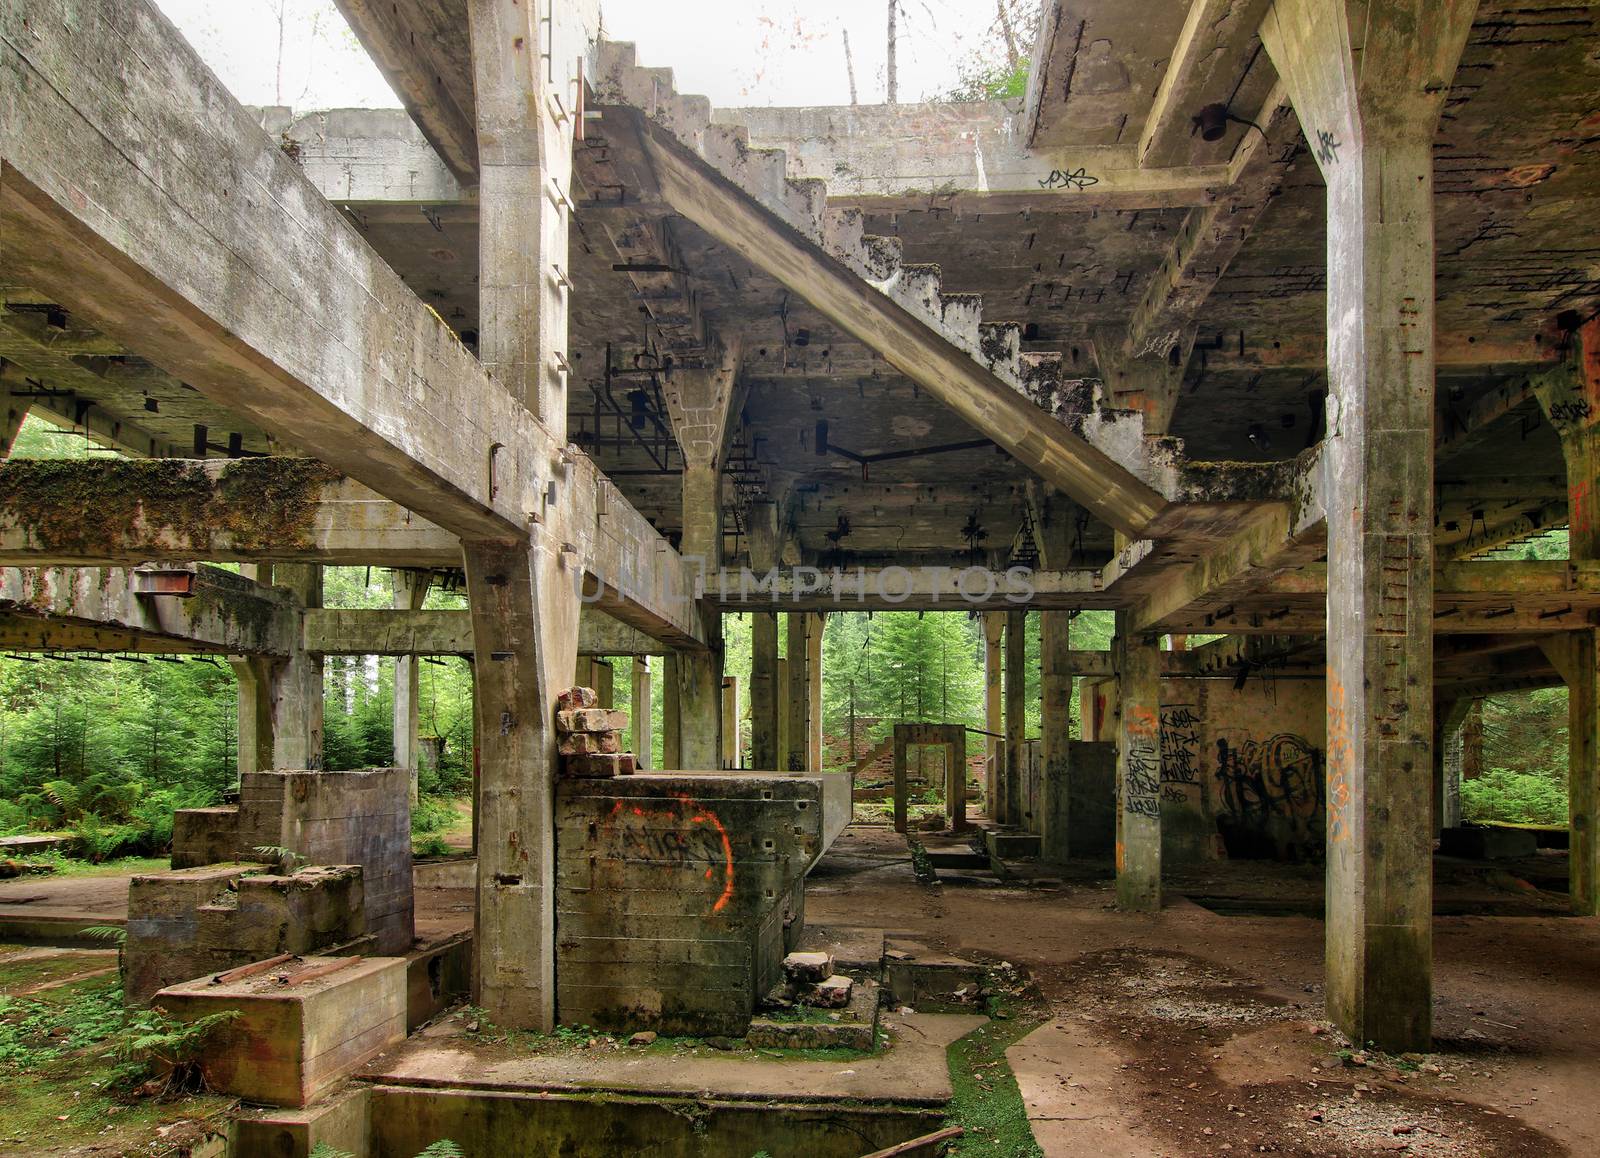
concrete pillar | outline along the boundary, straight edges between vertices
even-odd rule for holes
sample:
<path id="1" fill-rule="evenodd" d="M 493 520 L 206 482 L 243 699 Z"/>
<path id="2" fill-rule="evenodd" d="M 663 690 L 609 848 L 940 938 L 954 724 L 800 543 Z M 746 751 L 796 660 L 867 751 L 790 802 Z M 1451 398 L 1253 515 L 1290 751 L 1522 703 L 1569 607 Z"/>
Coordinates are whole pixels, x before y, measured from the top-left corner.
<path id="1" fill-rule="evenodd" d="M 1594 629 L 1585 629 L 1552 636 L 1541 645 L 1567 684 L 1569 707 L 1569 894 L 1574 914 L 1586 916 L 1600 915 L 1600 842 L 1596 838 L 1596 826 L 1600 819 L 1600 673 L 1596 673 L 1600 655 Z"/>
<path id="2" fill-rule="evenodd" d="M 271 701 L 272 661 L 262 657 L 230 657 L 229 663 L 237 678 L 237 770 L 240 774 L 272 770 L 274 754 Z"/>
<path id="3" fill-rule="evenodd" d="M 1435 702 L 1434 710 L 1435 730 L 1433 740 L 1433 784 L 1432 788 L 1433 824 L 1435 834 L 1448 827 L 1460 825 L 1461 728 L 1474 702 L 1468 699 Z"/>
<path id="4" fill-rule="evenodd" d="M 738 677 L 724 675 L 722 679 L 721 719 L 723 742 L 723 752 L 722 767 L 729 769 L 741 768 L 742 747 L 741 708 Z"/>
<path id="5" fill-rule="evenodd" d="M 811 771 L 821 771 L 823 764 L 823 683 L 822 648 L 826 613 L 812 613 L 806 617 L 807 675 L 807 757 L 806 768 Z"/>
<path id="6" fill-rule="evenodd" d="M 323 658 L 297 649 L 287 660 L 274 662 L 269 669 L 271 685 L 268 694 L 273 744 L 271 768 L 284 770 L 319 769 L 323 766 Z M 272 572 L 275 585 L 288 588 L 305 608 L 320 607 L 322 602 L 322 570 L 317 564 L 277 564 Z"/>
<path id="7" fill-rule="evenodd" d="M 1157 638 L 1133 635 L 1128 611 L 1117 612 L 1113 660 L 1118 679 L 1117 740 L 1117 827 L 1116 850 L 1117 894 L 1119 907 L 1135 911 L 1158 911 L 1161 905 L 1160 718 L 1160 686 L 1161 654 Z"/>
<path id="8" fill-rule="evenodd" d="M 1477 8 L 1476 0 L 1410 0 L 1382 5 L 1329 0 L 1277 0 L 1262 25 L 1262 42 L 1287 88 L 1327 188 L 1328 433 L 1323 445 L 1328 510 L 1327 951 L 1326 999 L 1329 1016 L 1349 1038 L 1395 1052 L 1428 1049 L 1431 1036 L 1431 852 L 1434 361 L 1435 338 L 1433 144 L 1439 114 Z"/>
<path id="9" fill-rule="evenodd" d="M 790 687 L 788 659 L 781 654 L 776 663 L 776 672 L 778 740 L 777 746 L 778 762 L 778 770 L 788 769 L 790 742 Z"/>
<path id="10" fill-rule="evenodd" d="M 722 676 L 720 651 L 704 649 L 676 652 L 678 737 L 678 768 L 689 770 L 717 770 L 723 767 L 722 734 Z"/>
<path id="11" fill-rule="evenodd" d="M 596 693 L 599 706 L 609 709 L 615 707 L 615 672 L 610 660 L 596 659 L 592 662 L 591 669 L 594 689 Z"/>
<path id="12" fill-rule="evenodd" d="M 1020 826 L 1023 821 L 1022 780 L 1026 757 L 1025 747 L 1026 727 L 1026 612 L 1021 610 L 1005 611 L 1004 661 L 1005 665 L 1004 698 L 1004 719 L 1005 751 L 997 794 L 1000 814 L 993 819 L 1007 826 Z"/>
<path id="13" fill-rule="evenodd" d="M 662 690 L 663 700 L 663 756 L 662 769 L 667 770 L 678 770 L 686 767 L 682 761 L 680 737 L 681 729 L 679 662 L 677 653 L 669 653 L 664 657 Z"/>
<path id="14" fill-rule="evenodd" d="M 785 766 L 789 771 L 803 771 L 812 769 L 809 750 L 811 693 L 810 650 L 808 632 L 811 615 L 805 612 L 789 612 L 787 616 L 787 703 L 788 724 Z"/>
<path id="15" fill-rule="evenodd" d="M 990 819 L 997 821 L 1001 807 L 997 794 L 1003 781 L 1002 768 L 1005 751 L 1003 737 L 1003 679 L 1002 644 L 1005 616 L 1004 612 L 985 612 L 982 619 L 985 645 L 984 655 L 985 675 L 985 728 L 986 732 L 985 791 L 986 812 Z"/>
<path id="16" fill-rule="evenodd" d="M 749 695 L 751 708 L 751 768 L 759 770 L 774 771 L 780 768 L 779 746 L 780 732 L 779 719 L 781 702 L 778 696 L 778 637 L 777 614 L 769 612 L 753 612 L 752 617 L 752 666 Z"/>
<path id="17" fill-rule="evenodd" d="M 408 769 L 411 804 L 416 805 L 419 793 L 418 780 L 421 761 L 418 742 L 420 685 L 419 660 L 413 656 L 400 656 L 395 659 L 393 716 L 393 767 Z M 431 572 L 397 569 L 392 572 L 392 605 L 402 610 L 421 610 L 429 588 Z"/>
<path id="18" fill-rule="evenodd" d="M 637 656 L 633 658 L 632 673 L 631 718 L 631 742 L 637 768 L 642 770 L 652 767 L 652 674 L 649 656 Z"/>
<path id="19" fill-rule="evenodd" d="M 553 788 L 556 762 L 554 720 L 556 698 L 576 666 L 580 599 L 560 560 L 560 537 L 537 524 L 532 544 L 462 543 L 474 639 L 475 710 L 479 748 L 479 784 L 477 810 L 478 891 L 475 931 L 475 999 L 501 1025 L 548 1029 L 554 1018 Z"/>
<path id="20" fill-rule="evenodd" d="M 692 564 L 701 560 L 708 575 L 722 565 L 722 514 L 720 472 L 716 464 L 712 463 L 686 463 L 681 477 L 682 489 L 682 536 L 680 544 L 680 554 Z"/>
<path id="21" fill-rule="evenodd" d="M 478 874 L 474 953 L 474 1000 L 501 1026 L 549 1031 L 555 1019 L 553 864 L 554 699 L 576 669 L 579 605 L 572 574 L 561 564 L 561 544 L 575 540 L 570 523 L 570 501 L 559 481 L 526 545 L 462 542 L 474 638 L 475 722 L 479 768 L 476 819 Z M 555 4 L 546 23 L 521 0 L 467 0 L 479 164 L 479 356 L 487 372 L 543 422 L 557 446 L 566 443 L 568 235 L 571 192 L 574 84 L 580 84 L 581 16 L 572 6 Z"/>
<path id="22" fill-rule="evenodd" d="M 1071 612 L 1043 610 L 1040 614 L 1041 632 L 1041 801 L 1040 806 L 1041 860 L 1047 863 L 1061 863 L 1069 857 L 1068 824 L 1070 725 L 1074 678 L 1070 669 L 1070 634 Z"/>

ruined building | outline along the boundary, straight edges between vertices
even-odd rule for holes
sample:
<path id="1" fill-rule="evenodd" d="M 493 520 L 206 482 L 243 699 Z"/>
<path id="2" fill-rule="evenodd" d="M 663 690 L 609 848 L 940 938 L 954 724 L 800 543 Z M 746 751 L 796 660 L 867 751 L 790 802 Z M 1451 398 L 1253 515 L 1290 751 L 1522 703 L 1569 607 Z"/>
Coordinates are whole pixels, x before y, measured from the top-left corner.
<path id="1" fill-rule="evenodd" d="M 987 761 L 980 802 L 950 812 L 1050 864 L 1112 862 L 1118 910 L 1160 913 L 1165 874 L 1242 858 L 1325 866 L 1324 1016 L 1352 1042 L 1395 1053 L 1429 1050 L 1434 1036 L 1434 841 L 1457 826 L 1462 723 L 1487 694 L 1564 684 L 1570 691 L 1570 909 L 1600 913 L 1599 522 L 1592 507 L 1600 433 L 1600 249 L 1592 242 L 1600 9 L 1550 0 L 1045 0 L 1025 99 L 971 103 L 724 109 L 676 88 L 669 60 L 600 37 L 598 0 L 337 0 L 406 109 L 305 114 L 242 107 L 147 0 L 21 0 L 0 8 L 0 359 L 10 442 L 27 412 L 85 432 L 120 458 L 0 466 L 0 635 L 11 650 L 199 652 L 228 657 L 241 681 L 240 805 L 181 819 L 178 875 L 129 909 L 130 939 L 213 939 L 238 961 L 359 945 L 352 981 L 404 1006 L 407 942 L 402 775 L 319 773 L 325 655 L 471 656 L 476 691 L 476 868 L 470 944 L 441 967 L 496 1025 L 740 1036 L 807 928 L 806 876 L 850 821 L 849 774 L 822 771 L 820 664 L 824 617 L 834 609 L 981 613 L 988 645 L 989 735 L 963 741 Z M 590 656 L 640 656 L 634 706 L 665 698 L 665 768 L 616 779 L 559 777 L 557 699 Z M 240 887 L 227 915 L 206 908 L 233 860 L 265 845 L 359 872 Z M 397 569 L 393 611 L 322 608 L 321 565 Z M 751 614 L 755 654 L 748 688 L 724 690 L 720 622 Z M 1040 612 L 1040 733 L 1025 735 L 1024 615 Z M 1084 609 L 1116 612 L 1112 650 L 1074 648 L 1073 617 Z M 1565 525 L 1570 557 L 1535 561 L 1496 550 Z M 431 576 L 461 572 L 470 611 L 422 610 Z M 316 1103 L 326 1058 L 259 1100 Z M 401 698 L 396 765 L 416 766 L 415 714 Z M 209 958 L 146 980 L 150 993 L 228 964 Z M 962 747 L 960 735 L 918 730 L 896 742 Z M 751 758 L 737 757 L 746 695 Z"/>

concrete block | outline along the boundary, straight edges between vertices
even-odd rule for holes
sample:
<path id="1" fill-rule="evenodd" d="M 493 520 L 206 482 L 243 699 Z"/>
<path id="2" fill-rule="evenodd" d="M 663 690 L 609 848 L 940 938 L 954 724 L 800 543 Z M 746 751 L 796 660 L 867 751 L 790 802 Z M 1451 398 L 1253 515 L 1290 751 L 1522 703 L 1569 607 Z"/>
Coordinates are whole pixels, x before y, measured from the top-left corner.
<path id="1" fill-rule="evenodd" d="M 205 808 L 177 810 L 174 815 L 171 862 L 175 870 L 235 860 L 239 853 L 239 810 L 235 805 Z"/>
<path id="2" fill-rule="evenodd" d="M 834 960 L 827 952 L 795 952 L 787 955 L 783 961 L 784 974 L 790 981 L 800 983 L 814 983 L 823 981 L 834 974 Z"/>
<path id="3" fill-rule="evenodd" d="M 370 1142 L 370 1086 L 355 1085 L 331 1094 L 325 1099 L 303 1108 L 241 1109 L 233 1121 L 230 1140 L 231 1154 L 269 1156 L 276 1158 L 307 1158 L 320 1145 L 355 1158 L 368 1158 L 372 1153 Z"/>
<path id="4" fill-rule="evenodd" d="M 562 759 L 562 774 L 571 777 L 608 779 L 614 777 L 632 775 L 635 769 L 635 757 L 629 753 L 568 756 Z"/>
<path id="5" fill-rule="evenodd" d="M 840 1009 L 849 1005 L 852 991 L 852 980 L 848 976 L 834 975 L 818 983 L 799 986 L 795 992 L 796 1000 L 802 1004 L 819 1008 Z"/>
<path id="6" fill-rule="evenodd" d="M 1536 856 L 1538 846 L 1538 835 L 1531 830 L 1495 827 L 1461 826 L 1442 830 L 1440 836 L 1441 854 L 1470 859 L 1514 859 Z"/>
<path id="7" fill-rule="evenodd" d="M 379 1053 L 403 1040 L 406 1034 L 407 966 L 404 958 L 357 958 L 318 976 L 316 971 L 341 964 L 338 958 L 308 957 L 220 984 L 206 978 L 167 987 L 156 994 L 154 1004 L 180 1020 L 195 1020 L 217 1012 L 236 1011 L 240 1016 L 220 1028 L 207 1040 L 199 1062 L 211 1088 L 268 1106 L 306 1107 Z"/>

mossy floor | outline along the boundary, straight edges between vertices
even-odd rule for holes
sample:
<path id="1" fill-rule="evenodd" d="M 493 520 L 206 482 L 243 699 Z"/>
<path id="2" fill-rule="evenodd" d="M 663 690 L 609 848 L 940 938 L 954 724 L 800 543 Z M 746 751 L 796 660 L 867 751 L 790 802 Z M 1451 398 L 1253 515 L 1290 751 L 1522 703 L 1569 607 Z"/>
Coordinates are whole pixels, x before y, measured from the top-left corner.
<path id="1" fill-rule="evenodd" d="M 108 1056 L 108 1040 L 123 1024 L 118 974 L 104 971 L 115 960 L 104 953 L 63 950 L 46 955 L 0 946 L 0 1070 L 6 1077 L 0 1088 L 0 1155 L 104 1154 L 183 1155 L 216 1124 L 221 1125 L 234 1101 L 213 1096 L 164 1101 L 125 1098 L 110 1090 L 113 1062 Z"/>
<path id="2" fill-rule="evenodd" d="M 1024 1102 L 1006 1057 L 1006 1050 L 1044 1022 L 1043 1015 L 1022 1004 L 999 1006 L 994 1019 L 949 1046 L 948 1063 L 954 1094 L 949 1107 L 948 1124 L 962 1126 L 966 1133 L 953 1145 L 950 1154 L 984 1155 L 999 1158 L 1042 1158 L 1043 1153 L 1033 1135 Z"/>

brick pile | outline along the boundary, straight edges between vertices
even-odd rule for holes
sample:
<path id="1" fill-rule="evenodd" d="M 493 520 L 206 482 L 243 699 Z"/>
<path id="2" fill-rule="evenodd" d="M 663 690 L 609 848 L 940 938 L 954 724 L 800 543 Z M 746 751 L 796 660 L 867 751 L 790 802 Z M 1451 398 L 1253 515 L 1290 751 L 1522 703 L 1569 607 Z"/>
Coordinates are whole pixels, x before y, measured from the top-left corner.
<path id="1" fill-rule="evenodd" d="M 598 696 L 592 688 L 574 687 L 559 694 L 556 718 L 561 775 L 572 778 L 608 778 L 633 774 L 635 766 L 635 755 L 623 750 L 623 734 L 629 726 L 628 713 L 598 707 Z"/>

